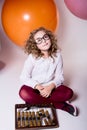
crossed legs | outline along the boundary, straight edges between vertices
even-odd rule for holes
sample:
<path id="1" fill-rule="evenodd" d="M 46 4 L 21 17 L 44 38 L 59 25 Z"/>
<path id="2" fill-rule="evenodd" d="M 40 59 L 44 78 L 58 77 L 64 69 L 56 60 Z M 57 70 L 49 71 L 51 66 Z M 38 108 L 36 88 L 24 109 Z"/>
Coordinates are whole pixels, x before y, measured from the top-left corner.
<path id="1" fill-rule="evenodd" d="M 39 94 L 38 90 L 36 90 L 28 86 L 24 85 L 23 85 L 20 90 L 19 93 L 20 97 L 26 102 L 30 104 L 38 104 L 49 103 L 53 103 L 54 106 L 60 109 L 62 109 L 65 104 L 65 102 L 72 98 L 73 94 L 72 88 L 71 90 L 70 88 L 63 85 L 60 86 L 53 90 L 51 96 L 47 98 L 43 97 Z"/>

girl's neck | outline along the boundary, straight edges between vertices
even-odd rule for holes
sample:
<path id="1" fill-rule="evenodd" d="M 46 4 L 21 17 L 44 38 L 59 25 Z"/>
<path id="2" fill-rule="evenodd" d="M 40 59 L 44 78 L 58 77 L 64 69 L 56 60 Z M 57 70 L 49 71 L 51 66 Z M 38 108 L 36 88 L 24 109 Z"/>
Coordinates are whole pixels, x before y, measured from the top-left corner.
<path id="1" fill-rule="evenodd" d="M 43 51 L 41 52 L 45 55 L 43 55 L 44 58 L 48 58 L 49 56 L 48 51 Z"/>

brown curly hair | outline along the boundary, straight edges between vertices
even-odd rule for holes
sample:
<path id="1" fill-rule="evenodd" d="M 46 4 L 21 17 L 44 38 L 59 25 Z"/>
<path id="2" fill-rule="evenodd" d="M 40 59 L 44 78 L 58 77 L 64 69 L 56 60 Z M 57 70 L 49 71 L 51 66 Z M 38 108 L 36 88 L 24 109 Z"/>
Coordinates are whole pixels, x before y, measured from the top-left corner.
<path id="1" fill-rule="evenodd" d="M 39 27 L 39 28 L 32 31 L 29 36 L 28 40 L 27 40 L 24 49 L 25 47 L 25 52 L 29 54 L 33 54 L 36 58 L 43 56 L 43 54 L 40 49 L 39 50 L 34 39 L 34 35 L 39 31 L 44 31 L 49 37 L 51 41 L 51 46 L 48 51 L 49 56 L 54 57 L 52 56 L 56 56 L 56 53 L 59 48 L 58 48 L 57 44 L 57 40 L 54 35 L 51 31 L 46 29 L 47 28 L 41 27 Z"/>

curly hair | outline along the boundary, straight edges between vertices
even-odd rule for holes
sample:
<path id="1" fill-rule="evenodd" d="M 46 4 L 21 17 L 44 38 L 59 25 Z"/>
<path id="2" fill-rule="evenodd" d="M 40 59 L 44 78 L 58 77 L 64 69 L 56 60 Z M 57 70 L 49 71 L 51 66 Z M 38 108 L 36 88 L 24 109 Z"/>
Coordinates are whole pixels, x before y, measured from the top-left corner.
<path id="1" fill-rule="evenodd" d="M 28 40 L 27 40 L 24 49 L 25 47 L 25 52 L 28 54 L 32 54 L 37 58 L 43 56 L 43 54 L 40 49 L 39 50 L 34 39 L 34 35 L 39 31 L 44 31 L 49 37 L 51 41 L 51 46 L 48 51 L 49 56 L 52 56 L 50 57 L 56 56 L 56 53 L 59 48 L 57 45 L 57 40 L 54 35 L 51 31 L 46 29 L 47 28 L 42 27 L 39 27 L 39 28 L 32 31 L 29 36 Z"/>

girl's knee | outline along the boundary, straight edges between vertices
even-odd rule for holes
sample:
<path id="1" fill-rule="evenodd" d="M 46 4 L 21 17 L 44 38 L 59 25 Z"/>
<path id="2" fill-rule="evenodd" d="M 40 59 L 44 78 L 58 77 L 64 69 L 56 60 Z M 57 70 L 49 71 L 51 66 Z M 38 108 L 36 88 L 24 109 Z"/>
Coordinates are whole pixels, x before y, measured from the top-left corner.
<path id="1" fill-rule="evenodd" d="M 28 86 L 24 85 L 20 88 L 19 93 L 20 97 L 24 97 L 24 96 L 27 92 L 27 90 Z"/>
<path id="2" fill-rule="evenodd" d="M 70 88 L 64 85 L 60 86 L 61 91 L 63 91 L 63 92 L 67 98 L 67 99 L 71 99 L 73 96 L 73 90 Z"/>
<path id="3" fill-rule="evenodd" d="M 67 93 L 69 94 L 67 94 L 69 99 L 71 99 L 73 97 L 73 93 L 74 94 L 72 89 L 70 88 L 69 88 Z"/>

